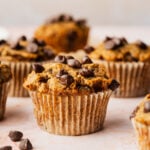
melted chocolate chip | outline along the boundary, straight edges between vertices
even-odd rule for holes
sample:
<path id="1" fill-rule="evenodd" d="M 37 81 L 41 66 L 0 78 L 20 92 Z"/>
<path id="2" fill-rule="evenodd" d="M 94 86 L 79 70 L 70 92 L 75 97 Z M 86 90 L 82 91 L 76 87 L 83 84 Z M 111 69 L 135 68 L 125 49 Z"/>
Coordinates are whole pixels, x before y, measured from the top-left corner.
<path id="1" fill-rule="evenodd" d="M 75 23 L 79 26 L 84 26 L 86 24 L 86 20 L 84 19 L 78 19 L 80 20 L 76 20 Z"/>
<path id="2" fill-rule="evenodd" d="M 6 44 L 8 42 L 5 40 L 0 40 L 0 45 Z"/>
<path id="3" fill-rule="evenodd" d="M 37 53 L 38 51 L 38 45 L 34 43 L 29 43 L 27 47 L 27 51 L 31 53 Z"/>
<path id="4" fill-rule="evenodd" d="M 30 139 L 25 139 L 21 141 L 19 145 L 19 149 L 22 150 L 29 150 L 33 149 L 33 147 L 30 141 L 28 140 Z"/>
<path id="5" fill-rule="evenodd" d="M 108 87 L 110 89 L 114 91 L 114 90 L 118 88 L 120 84 L 115 80 L 112 80 L 112 81 Z"/>
<path id="6" fill-rule="evenodd" d="M 36 73 L 40 73 L 43 72 L 45 68 L 41 65 L 39 64 L 35 64 L 33 65 L 33 69 Z"/>
<path id="7" fill-rule="evenodd" d="M 90 46 L 85 46 L 84 49 L 85 52 L 89 54 L 90 53 L 93 51 L 94 51 L 94 47 Z"/>
<path id="8" fill-rule="evenodd" d="M 63 75 L 68 74 L 68 72 L 63 69 L 61 69 L 56 75 L 57 78 L 59 78 Z"/>
<path id="9" fill-rule="evenodd" d="M 93 77 L 94 76 L 94 72 L 93 71 L 86 68 L 82 68 L 79 72 L 82 76 L 87 77 Z"/>
<path id="10" fill-rule="evenodd" d="M 65 74 L 59 77 L 60 83 L 64 85 L 69 86 L 74 80 L 72 76 L 68 74 Z"/>
<path id="11" fill-rule="evenodd" d="M 137 42 L 136 40 L 136 45 L 140 48 L 144 50 L 148 48 L 148 46 L 143 42 L 139 40 Z"/>
<path id="12" fill-rule="evenodd" d="M 87 56 L 85 56 L 84 58 L 83 56 L 82 63 L 83 64 L 89 64 L 93 63 L 91 59 Z"/>
<path id="13" fill-rule="evenodd" d="M 77 68 L 81 68 L 81 64 L 78 60 L 74 59 L 69 59 L 68 58 L 67 63 L 70 67 Z"/>
<path id="14" fill-rule="evenodd" d="M 144 103 L 144 111 L 145 113 L 149 113 L 150 111 L 150 101 L 148 101 Z"/>
<path id="15" fill-rule="evenodd" d="M 62 63 L 66 63 L 66 61 L 67 61 L 65 56 L 59 55 L 55 57 L 55 62 Z"/>
<path id="16" fill-rule="evenodd" d="M 12 147 L 10 146 L 2 146 L 4 147 L 0 147 L 0 150 L 12 150 Z"/>
<path id="17" fill-rule="evenodd" d="M 67 35 L 67 39 L 70 41 L 74 41 L 77 37 L 78 36 L 76 31 L 72 30 L 70 30 Z"/>
<path id="18" fill-rule="evenodd" d="M 22 139 L 23 135 L 23 133 L 19 131 L 10 131 L 8 136 L 9 136 L 12 141 L 17 142 L 15 141 L 20 141 Z"/>
<path id="19" fill-rule="evenodd" d="M 49 78 L 47 77 L 40 77 L 39 80 L 39 82 L 46 83 L 47 83 L 47 82 Z"/>

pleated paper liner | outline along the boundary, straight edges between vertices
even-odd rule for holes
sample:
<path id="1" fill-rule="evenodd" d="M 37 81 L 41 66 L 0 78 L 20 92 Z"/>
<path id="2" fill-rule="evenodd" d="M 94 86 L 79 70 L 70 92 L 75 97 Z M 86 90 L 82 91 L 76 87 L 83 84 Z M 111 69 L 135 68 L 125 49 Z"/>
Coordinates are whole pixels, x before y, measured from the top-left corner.
<path id="1" fill-rule="evenodd" d="M 138 144 L 139 150 L 150 150 L 150 127 L 149 125 L 145 125 L 139 122 L 137 122 L 133 117 L 132 122 L 133 126 L 135 130 L 138 141 Z"/>
<path id="2" fill-rule="evenodd" d="M 6 106 L 7 97 L 9 89 L 9 84 L 10 86 L 9 82 L 5 83 L 0 84 L 0 120 L 2 120 L 4 116 L 5 112 Z"/>
<path id="3" fill-rule="evenodd" d="M 23 86 L 23 83 L 26 76 L 27 78 L 27 76 L 32 70 L 32 65 L 36 63 L 39 63 L 37 62 L 15 62 L 3 61 L 3 63 L 9 65 L 11 69 L 13 75 L 13 79 L 11 80 L 9 94 L 10 97 L 29 97 L 29 93 L 28 92 Z M 45 63 L 47 63 L 45 62 L 47 61 L 43 62 L 40 64 Z"/>
<path id="4" fill-rule="evenodd" d="M 105 68 L 106 67 L 108 74 L 111 78 L 113 78 L 120 82 L 120 86 L 113 94 L 114 97 L 137 97 L 142 96 L 148 93 L 150 85 L 149 86 L 149 82 L 150 76 L 149 78 L 150 65 L 149 63 L 139 62 L 115 62 L 99 61 L 95 61 L 95 62 L 104 64 Z"/>
<path id="5" fill-rule="evenodd" d="M 48 95 L 36 92 L 32 92 L 32 91 L 29 92 L 34 104 L 34 110 L 35 116 L 37 120 L 38 125 L 48 132 L 50 133 L 62 135 L 71 135 L 69 136 L 82 135 L 92 133 L 100 130 L 104 127 L 103 126 L 106 114 L 108 101 L 112 92 L 113 91 L 109 90 L 107 91 L 101 92 L 93 94 L 85 95 L 69 95 L 63 96 L 55 95 L 55 93 L 48 94 Z"/>

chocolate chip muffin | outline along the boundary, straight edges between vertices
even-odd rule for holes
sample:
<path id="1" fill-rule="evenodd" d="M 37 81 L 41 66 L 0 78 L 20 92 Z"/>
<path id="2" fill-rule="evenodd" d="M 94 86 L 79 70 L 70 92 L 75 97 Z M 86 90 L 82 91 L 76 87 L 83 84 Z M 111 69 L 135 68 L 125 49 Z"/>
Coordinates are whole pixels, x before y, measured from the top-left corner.
<path id="1" fill-rule="evenodd" d="M 69 53 L 67 52 L 75 51 L 82 48 L 86 45 L 88 38 L 89 28 L 86 24 L 86 20 L 82 19 L 76 20 L 71 16 L 62 14 L 58 16 L 49 20 L 45 23 L 36 29 L 34 36 L 38 39 L 40 40 L 44 40 L 47 44 L 51 45 L 56 51 L 54 52 L 58 53 L 63 52 Z"/>
<path id="2" fill-rule="evenodd" d="M 89 52 L 89 56 L 97 62 L 103 63 L 106 67 L 107 70 L 110 77 L 115 78 L 120 82 L 120 88 L 118 88 L 114 94 L 114 96 L 119 97 L 136 97 L 145 95 L 148 91 L 150 87 L 147 81 L 149 81 L 150 65 L 150 47 L 145 43 L 141 41 L 137 41 L 132 43 L 129 43 L 125 38 L 111 37 L 106 37 L 104 41 L 96 48 L 90 53 Z"/>
<path id="3" fill-rule="evenodd" d="M 9 67 L 6 65 L 0 63 L 0 120 L 2 120 L 4 116 L 6 105 L 7 96 L 9 89 L 9 81 L 12 77 L 11 71 L 10 67 Z"/>
<path id="4" fill-rule="evenodd" d="M 13 43 L 3 40 L 0 41 L 0 60 L 4 63 L 10 66 L 13 74 L 13 79 L 11 82 L 10 90 L 9 95 L 10 96 L 20 97 L 24 97 L 28 96 L 28 93 L 22 86 L 24 78 L 24 76 L 25 78 L 30 71 L 31 73 L 32 67 L 32 63 L 38 62 L 36 63 L 43 63 L 47 61 L 51 61 L 54 59 L 55 55 L 52 48 L 45 43 L 44 41 L 40 41 L 36 39 L 28 40 L 27 39 L 24 35 L 17 40 L 17 42 Z"/>
<path id="5" fill-rule="evenodd" d="M 133 112 L 131 116 L 131 118 L 134 128 L 135 129 L 138 140 L 139 149 L 142 150 L 146 150 L 150 149 L 150 94 L 148 94 L 145 98 L 136 108 Z"/>
<path id="6" fill-rule="evenodd" d="M 65 135 L 80 135 L 92 133 L 102 129 L 106 113 L 107 105 L 109 98 L 111 94 L 119 85 L 117 81 L 108 77 L 104 66 L 102 65 L 93 63 L 91 59 L 87 56 L 84 57 L 81 62 L 71 56 L 64 56 L 60 55 L 55 57 L 55 62 L 43 65 L 35 64 L 33 71 L 29 74 L 24 83 L 24 87 L 28 90 L 33 100 L 34 104 L 34 110 L 37 121 L 39 125 L 46 130 L 51 133 Z"/>

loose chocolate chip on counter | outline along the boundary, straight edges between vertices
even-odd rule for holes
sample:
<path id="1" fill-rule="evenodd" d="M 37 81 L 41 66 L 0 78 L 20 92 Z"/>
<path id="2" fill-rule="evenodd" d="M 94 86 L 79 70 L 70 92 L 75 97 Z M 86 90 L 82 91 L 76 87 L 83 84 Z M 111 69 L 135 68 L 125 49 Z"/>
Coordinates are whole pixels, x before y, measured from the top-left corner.
<path id="1" fill-rule="evenodd" d="M 59 55 L 57 56 L 56 56 L 54 61 L 60 63 L 66 63 L 66 61 L 67 61 L 65 56 Z"/>
<path id="2" fill-rule="evenodd" d="M 19 39 L 19 42 L 21 40 L 22 41 L 26 41 L 27 40 L 26 36 L 23 35 L 23 37 L 22 35 Z"/>
<path id="3" fill-rule="evenodd" d="M 76 31 L 72 30 L 70 30 L 67 35 L 67 39 L 70 41 L 74 41 L 77 37 L 78 36 Z"/>
<path id="4" fill-rule="evenodd" d="M 36 73 L 40 73 L 43 72 L 45 68 L 41 65 L 39 64 L 35 64 L 33 65 L 33 69 Z"/>
<path id="5" fill-rule="evenodd" d="M 93 71 L 86 68 L 82 68 L 79 72 L 82 76 L 87 77 L 93 77 L 94 76 L 94 72 Z"/>
<path id="6" fill-rule="evenodd" d="M 38 45 L 34 43 L 29 43 L 27 47 L 27 51 L 31 53 L 37 53 L 38 51 Z"/>
<path id="7" fill-rule="evenodd" d="M 8 42 L 5 40 L 0 40 L 0 45 L 6 44 Z"/>
<path id="8" fill-rule="evenodd" d="M 144 111 L 145 113 L 149 113 L 150 111 L 150 101 L 148 101 L 144 103 Z"/>
<path id="9" fill-rule="evenodd" d="M 12 141 L 17 142 L 15 141 L 20 141 L 22 139 L 23 135 L 23 133 L 19 131 L 10 131 L 8 136 L 9 136 Z"/>
<path id="10" fill-rule="evenodd" d="M 4 147 L 0 147 L 0 150 L 12 150 L 12 147 L 10 146 L 2 146 Z"/>
<path id="11" fill-rule="evenodd" d="M 85 46 L 84 49 L 85 52 L 89 54 L 90 53 L 93 51 L 94 51 L 94 47 L 90 46 Z"/>
<path id="12" fill-rule="evenodd" d="M 69 86 L 74 80 L 72 76 L 68 74 L 65 74 L 59 77 L 60 83 L 64 85 Z"/>
<path id="13" fill-rule="evenodd" d="M 63 69 L 61 69 L 56 75 L 57 78 L 59 78 L 63 75 L 68 74 L 68 72 Z"/>
<path id="14" fill-rule="evenodd" d="M 82 64 L 89 64 L 93 63 L 91 59 L 87 56 L 84 56 L 82 60 Z"/>
<path id="15" fill-rule="evenodd" d="M 81 64 L 78 60 L 74 59 L 69 59 L 68 58 L 67 63 L 70 67 L 77 68 L 81 68 Z"/>
<path id="16" fill-rule="evenodd" d="M 33 147 L 29 139 L 23 139 L 20 143 L 19 145 L 19 149 L 22 150 L 29 150 L 33 149 Z"/>
<path id="17" fill-rule="evenodd" d="M 82 26 L 86 24 L 86 20 L 84 19 L 78 19 L 80 20 L 76 20 L 75 22 L 78 26 Z"/>
<path id="18" fill-rule="evenodd" d="M 136 40 L 136 45 L 140 48 L 144 50 L 148 48 L 148 46 L 143 42 L 139 40 L 137 42 Z"/>
<path id="19" fill-rule="evenodd" d="M 112 81 L 108 87 L 110 89 L 114 91 L 114 90 L 118 88 L 120 84 L 115 80 L 112 80 Z"/>

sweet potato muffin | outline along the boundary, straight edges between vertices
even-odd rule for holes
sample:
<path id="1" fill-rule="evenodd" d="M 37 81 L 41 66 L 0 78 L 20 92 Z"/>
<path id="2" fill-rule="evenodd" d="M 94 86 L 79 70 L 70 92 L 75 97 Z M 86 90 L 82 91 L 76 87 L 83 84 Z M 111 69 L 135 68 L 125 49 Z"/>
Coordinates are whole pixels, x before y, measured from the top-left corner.
<path id="1" fill-rule="evenodd" d="M 37 28 L 34 35 L 37 39 L 41 40 L 45 40 L 44 41 L 55 49 L 57 53 L 64 52 L 69 53 L 67 52 L 75 51 L 82 48 L 86 45 L 88 38 L 89 28 L 86 24 L 86 20 L 82 19 L 76 20 L 71 16 L 62 14 L 48 21 L 44 24 Z"/>

